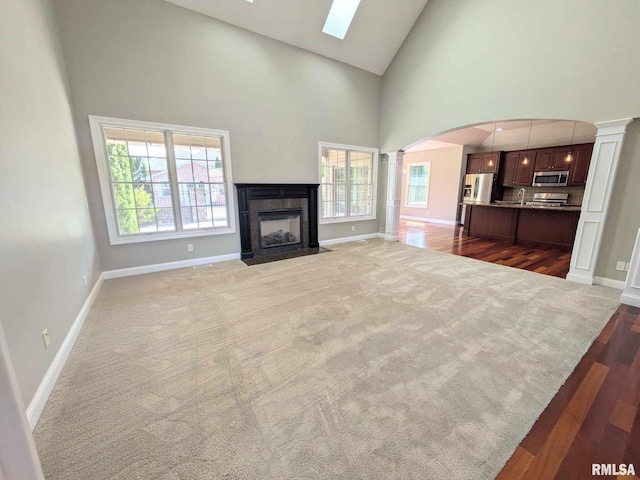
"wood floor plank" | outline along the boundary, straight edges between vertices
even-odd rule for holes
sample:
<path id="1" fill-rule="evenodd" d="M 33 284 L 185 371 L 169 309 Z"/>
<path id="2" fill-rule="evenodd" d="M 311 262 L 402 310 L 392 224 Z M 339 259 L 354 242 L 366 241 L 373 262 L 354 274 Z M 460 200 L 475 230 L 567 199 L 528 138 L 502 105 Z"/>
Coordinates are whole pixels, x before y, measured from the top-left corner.
<path id="1" fill-rule="evenodd" d="M 541 449 L 556 423 L 575 394 L 589 371 L 595 360 L 599 355 L 604 345 L 599 343 L 593 343 L 581 361 L 540 416 L 530 431 L 520 444 L 526 449 L 536 455 Z"/>
<path id="2" fill-rule="evenodd" d="M 637 411 L 637 406 L 628 403 L 623 400 L 618 400 L 610 418 L 610 423 L 616 426 L 627 433 L 631 433 L 634 421 Z"/>
<path id="3" fill-rule="evenodd" d="M 523 478 L 535 480 L 543 478 L 554 478 L 583 422 L 586 415 L 609 371 L 609 367 L 598 363 L 594 363 L 572 399 L 551 432 L 544 446 Z"/>
<path id="4" fill-rule="evenodd" d="M 496 478 L 496 480 L 522 480 L 528 469 L 535 459 L 535 456 L 520 446 L 519 446 L 511 458 Z"/>
<path id="5" fill-rule="evenodd" d="M 437 251 L 459 255 L 549 275 L 565 278 L 569 270 L 571 254 L 565 250 L 549 247 L 524 245 L 464 235 L 464 229 L 458 226 L 448 226 L 401 220 L 399 236 L 400 242 Z"/>

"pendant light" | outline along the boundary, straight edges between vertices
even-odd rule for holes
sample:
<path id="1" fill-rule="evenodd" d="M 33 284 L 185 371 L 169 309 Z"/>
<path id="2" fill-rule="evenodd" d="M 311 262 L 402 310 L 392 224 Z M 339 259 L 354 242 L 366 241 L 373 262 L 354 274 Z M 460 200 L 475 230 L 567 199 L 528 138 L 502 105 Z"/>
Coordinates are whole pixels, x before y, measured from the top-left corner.
<path id="1" fill-rule="evenodd" d="M 494 150 L 495 142 L 496 128 L 497 124 L 495 122 L 494 124 L 494 128 L 492 138 L 492 143 L 491 152 L 495 151 Z M 489 161 L 488 166 L 492 167 L 493 165 L 493 158 L 491 157 Z"/>
<path id="2" fill-rule="evenodd" d="M 573 161 L 572 148 L 575 136 L 575 134 L 576 126 L 577 122 L 574 122 L 574 124 L 572 136 L 570 149 L 566 157 L 565 158 L 565 163 L 569 163 Z"/>
<path id="3" fill-rule="evenodd" d="M 529 163 L 529 149 L 532 126 L 533 120 L 531 120 L 530 123 L 530 127 L 528 137 L 526 150 L 525 157 L 522 162 L 523 165 L 528 165 Z"/>

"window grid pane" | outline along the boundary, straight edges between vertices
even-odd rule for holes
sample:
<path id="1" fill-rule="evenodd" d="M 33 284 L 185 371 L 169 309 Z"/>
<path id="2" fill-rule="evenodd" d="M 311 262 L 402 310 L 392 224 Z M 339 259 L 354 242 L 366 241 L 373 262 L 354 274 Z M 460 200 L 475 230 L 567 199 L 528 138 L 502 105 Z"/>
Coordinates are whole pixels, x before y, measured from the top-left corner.
<path id="1" fill-rule="evenodd" d="M 346 150 L 323 148 L 321 162 L 321 218 L 338 218 L 347 216 L 347 197 L 346 193 L 347 173 L 348 163 Z"/>
<path id="2" fill-rule="evenodd" d="M 425 164 L 409 165 L 409 173 L 407 185 L 407 205 L 422 206 L 426 206 L 428 194 L 428 187 L 430 172 L 430 163 Z"/>
<path id="3" fill-rule="evenodd" d="M 226 197 L 224 165 L 222 155 L 222 139 L 217 137 L 173 134 L 174 150 L 176 157 L 176 163 L 179 191 L 181 219 L 185 230 L 190 230 L 229 226 L 228 210 Z"/>
<path id="4" fill-rule="evenodd" d="M 131 235 L 157 232 L 159 228 L 156 207 L 164 207 L 162 224 L 165 231 L 175 231 L 175 224 L 173 217 L 172 200 L 168 172 L 164 133 L 137 129 L 113 128 L 103 128 L 109 164 L 119 235 Z"/>
<path id="5" fill-rule="evenodd" d="M 371 214 L 371 208 L 372 202 L 371 196 L 373 188 L 372 182 L 373 154 L 365 152 L 352 151 L 350 154 L 350 177 L 351 189 L 350 216 L 366 216 Z"/>

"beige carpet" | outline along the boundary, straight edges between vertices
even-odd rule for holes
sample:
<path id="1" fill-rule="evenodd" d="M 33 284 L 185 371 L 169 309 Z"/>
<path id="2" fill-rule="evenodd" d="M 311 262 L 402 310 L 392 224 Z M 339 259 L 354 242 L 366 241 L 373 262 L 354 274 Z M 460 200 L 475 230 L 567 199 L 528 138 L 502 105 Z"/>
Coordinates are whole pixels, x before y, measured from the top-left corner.
<path id="1" fill-rule="evenodd" d="M 305 479 L 340 478 L 493 479 L 614 311 L 620 292 L 600 287 L 590 287 L 524 271 L 378 240 L 338 245 L 331 253 L 249 267 L 238 261 L 210 266 L 106 281 L 36 429 L 35 438 L 47 479 L 67 480 L 123 479 L 188 480 L 223 478 Z"/>

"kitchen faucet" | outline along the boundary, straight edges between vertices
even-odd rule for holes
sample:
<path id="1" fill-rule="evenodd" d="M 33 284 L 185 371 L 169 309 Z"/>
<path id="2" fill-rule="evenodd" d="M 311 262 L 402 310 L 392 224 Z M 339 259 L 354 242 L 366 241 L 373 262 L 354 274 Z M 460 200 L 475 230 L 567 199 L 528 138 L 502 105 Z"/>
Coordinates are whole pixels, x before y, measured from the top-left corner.
<path id="1" fill-rule="evenodd" d="M 526 191 L 525 188 L 520 188 L 520 190 L 518 192 L 517 197 L 520 201 L 520 206 L 523 206 L 524 204 L 525 195 Z"/>

